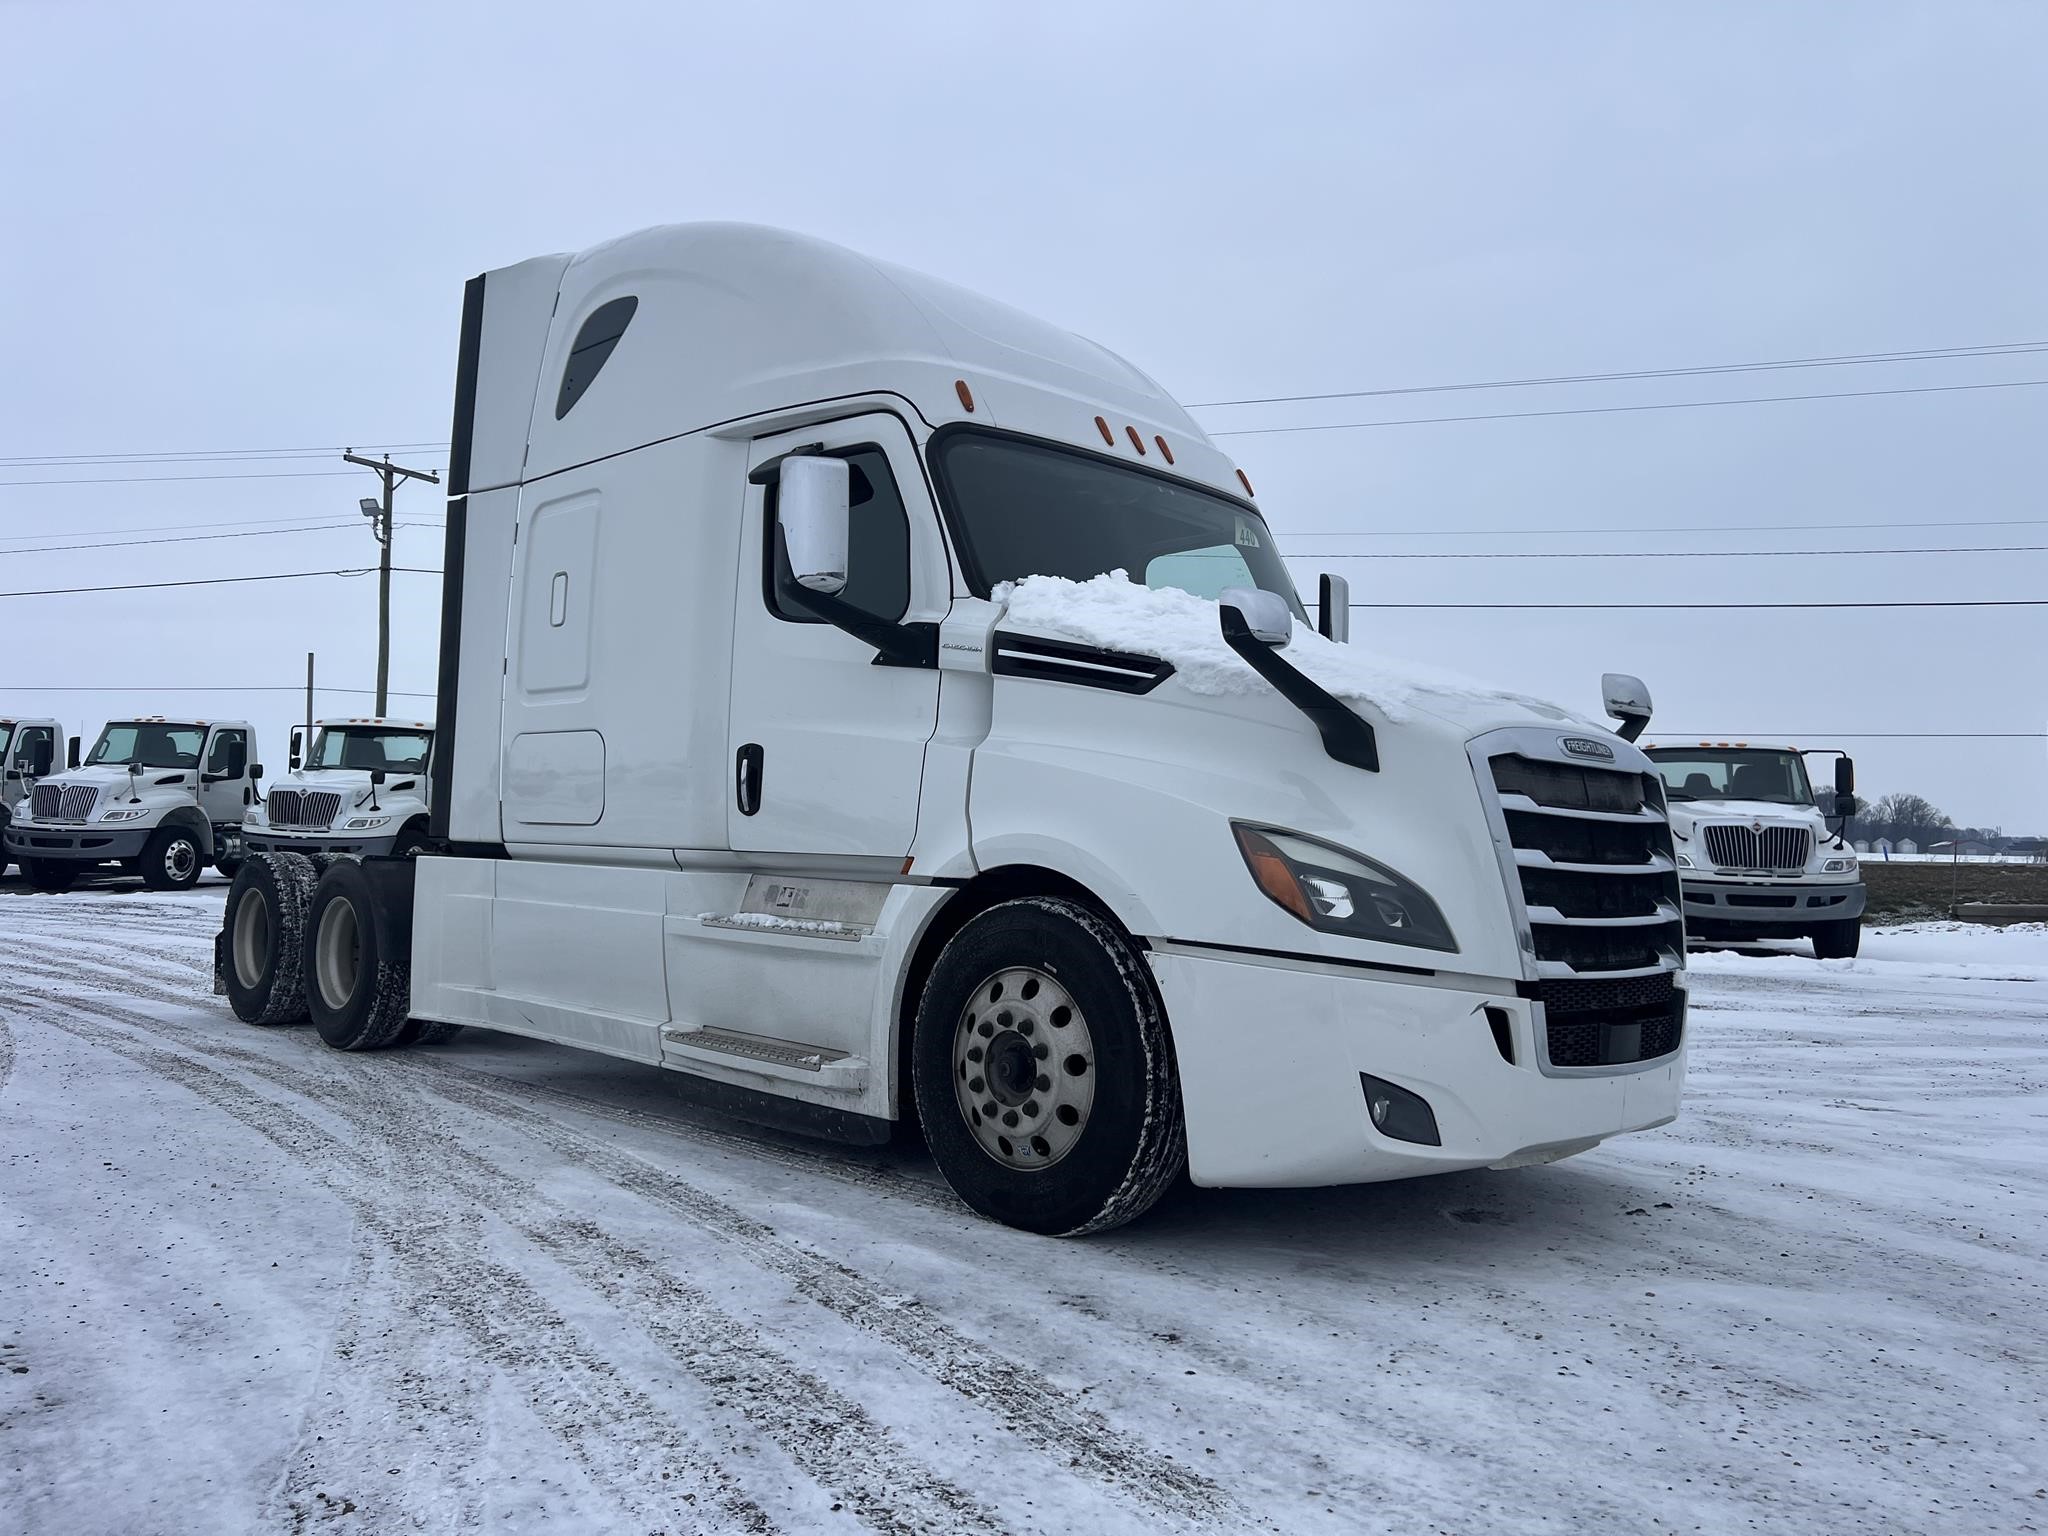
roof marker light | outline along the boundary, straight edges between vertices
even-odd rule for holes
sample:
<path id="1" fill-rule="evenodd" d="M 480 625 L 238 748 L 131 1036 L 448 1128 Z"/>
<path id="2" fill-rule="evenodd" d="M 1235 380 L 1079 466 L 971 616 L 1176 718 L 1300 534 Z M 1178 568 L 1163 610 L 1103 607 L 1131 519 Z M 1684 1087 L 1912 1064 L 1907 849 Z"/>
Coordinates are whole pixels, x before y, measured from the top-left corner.
<path id="1" fill-rule="evenodd" d="M 1106 444 L 1115 446 L 1115 438 L 1112 430 L 1104 417 L 1098 415 L 1094 420 Z"/>
<path id="2" fill-rule="evenodd" d="M 1147 451 L 1143 438 L 1134 426 L 1127 425 L 1126 430 L 1130 440 L 1140 456 L 1144 456 Z"/>
<path id="3" fill-rule="evenodd" d="M 1244 471 L 1239 467 L 1236 471 L 1237 477 L 1244 488 L 1248 496 L 1256 496 L 1252 485 Z"/>
<path id="4" fill-rule="evenodd" d="M 1169 445 L 1161 435 L 1155 435 L 1154 441 L 1162 456 L 1169 465 L 1174 464 L 1175 460 Z"/>
<path id="5" fill-rule="evenodd" d="M 973 395 L 965 379 L 958 379 L 955 385 L 957 395 L 964 409 L 970 413 L 974 412 L 975 408 Z"/>

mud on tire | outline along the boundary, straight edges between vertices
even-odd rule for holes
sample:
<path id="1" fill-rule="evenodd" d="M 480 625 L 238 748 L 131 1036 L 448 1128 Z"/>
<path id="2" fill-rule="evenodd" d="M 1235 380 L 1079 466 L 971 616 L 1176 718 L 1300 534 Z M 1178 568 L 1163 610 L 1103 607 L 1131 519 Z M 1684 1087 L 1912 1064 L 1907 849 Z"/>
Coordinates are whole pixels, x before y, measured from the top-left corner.
<path id="1" fill-rule="evenodd" d="M 396 1043 L 407 1025 L 410 998 L 408 954 L 388 943 L 372 884 L 359 862 L 345 858 L 332 863 L 320 877 L 311 901 L 305 929 L 303 990 L 307 1011 L 325 1043 L 338 1049 L 354 1051 L 379 1049 Z"/>
<path id="2" fill-rule="evenodd" d="M 1186 1158 L 1183 1108 L 1164 1010 L 1142 955 L 1107 919 L 1075 900 L 1033 897 L 1004 902 L 973 918 L 944 946 L 920 999 L 911 1048 L 917 1111 L 939 1170 L 962 1200 L 979 1213 L 1019 1228 L 1048 1235 L 1081 1235 L 1121 1225 L 1148 1210 L 1182 1173 Z"/>
<path id="3" fill-rule="evenodd" d="M 264 1025 L 301 1021 L 307 1017 L 302 980 L 305 926 L 316 878 L 309 859 L 294 853 L 255 853 L 242 860 L 225 902 L 220 952 L 222 986 L 237 1017 L 246 1023 Z"/>

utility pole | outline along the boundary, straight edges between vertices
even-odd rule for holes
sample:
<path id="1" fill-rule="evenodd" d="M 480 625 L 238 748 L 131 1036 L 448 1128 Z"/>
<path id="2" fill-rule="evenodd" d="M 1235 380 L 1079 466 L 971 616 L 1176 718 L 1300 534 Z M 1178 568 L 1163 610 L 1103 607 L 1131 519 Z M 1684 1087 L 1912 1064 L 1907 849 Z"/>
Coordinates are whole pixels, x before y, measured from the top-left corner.
<path id="1" fill-rule="evenodd" d="M 342 454 L 345 462 L 370 469 L 379 475 L 382 483 L 382 502 L 362 497 L 359 504 L 365 516 L 371 519 L 374 533 L 380 546 L 379 587 L 379 640 L 375 714 L 382 718 L 387 712 L 390 629 L 390 591 L 393 499 L 395 486 L 405 479 L 416 479 L 435 484 L 440 484 L 438 474 L 394 465 L 387 454 L 380 460 L 359 456 L 348 450 Z"/>

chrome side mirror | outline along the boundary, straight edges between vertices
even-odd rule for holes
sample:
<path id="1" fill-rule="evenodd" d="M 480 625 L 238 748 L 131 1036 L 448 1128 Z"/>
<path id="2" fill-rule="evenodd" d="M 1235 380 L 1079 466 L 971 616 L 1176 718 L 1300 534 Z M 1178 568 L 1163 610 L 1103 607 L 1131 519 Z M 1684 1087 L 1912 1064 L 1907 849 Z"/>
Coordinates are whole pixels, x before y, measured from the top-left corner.
<path id="1" fill-rule="evenodd" d="M 777 521 L 783 534 L 793 579 L 805 589 L 834 596 L 842 591 L 847 583 L 851 501 L 850 467 L 844 459 L 807 455 L 785 459 L 781 465 L 777 498 Z"/>
<path id="2" fill-rule="evenodd" d="M 1222 607 L 1235 610 L 1255 639 L 1271 647 L 1284 647 L 1292 638 L 1293 614 L 1285 598 L 1276 593 L 1253 587 L 1231 587 L 1223 590 L 1218 600 Z"/>
<path id="3" fill-rule="evenodd" d="M 1348 579 L 1324 572 L 1319 579 L 1319 603 L 1318 630 L 1325 637 L 1339 643 L 1348 643 L 1350 636 L 1350 608 Z"/>
<path id="4" fill-rule="evenodd" d="M 1616 733 L 1629 742 L 1638 739 L 1651 720 L 1653 711 L 1650 692 L 1640 678 L 1627 674 L 1610 673 L 1603 675 L 1602 684 L 1604 710 L 1608 715 L 1621 721 Z"/>

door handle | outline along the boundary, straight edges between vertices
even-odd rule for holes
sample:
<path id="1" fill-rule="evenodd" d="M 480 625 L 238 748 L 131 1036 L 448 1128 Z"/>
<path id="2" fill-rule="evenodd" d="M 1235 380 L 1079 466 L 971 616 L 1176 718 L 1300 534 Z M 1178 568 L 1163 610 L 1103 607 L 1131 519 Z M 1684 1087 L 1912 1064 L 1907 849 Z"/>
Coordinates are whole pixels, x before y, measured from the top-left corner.
<path id="1" fill-rule="evenodd" d="M 736 757 L 736 805 L 742 815 L 751 816 L 758 812 L 761 800 L 764 757 L 763 750 L 759 744 L 749 743 L 739 748 Z"/>

